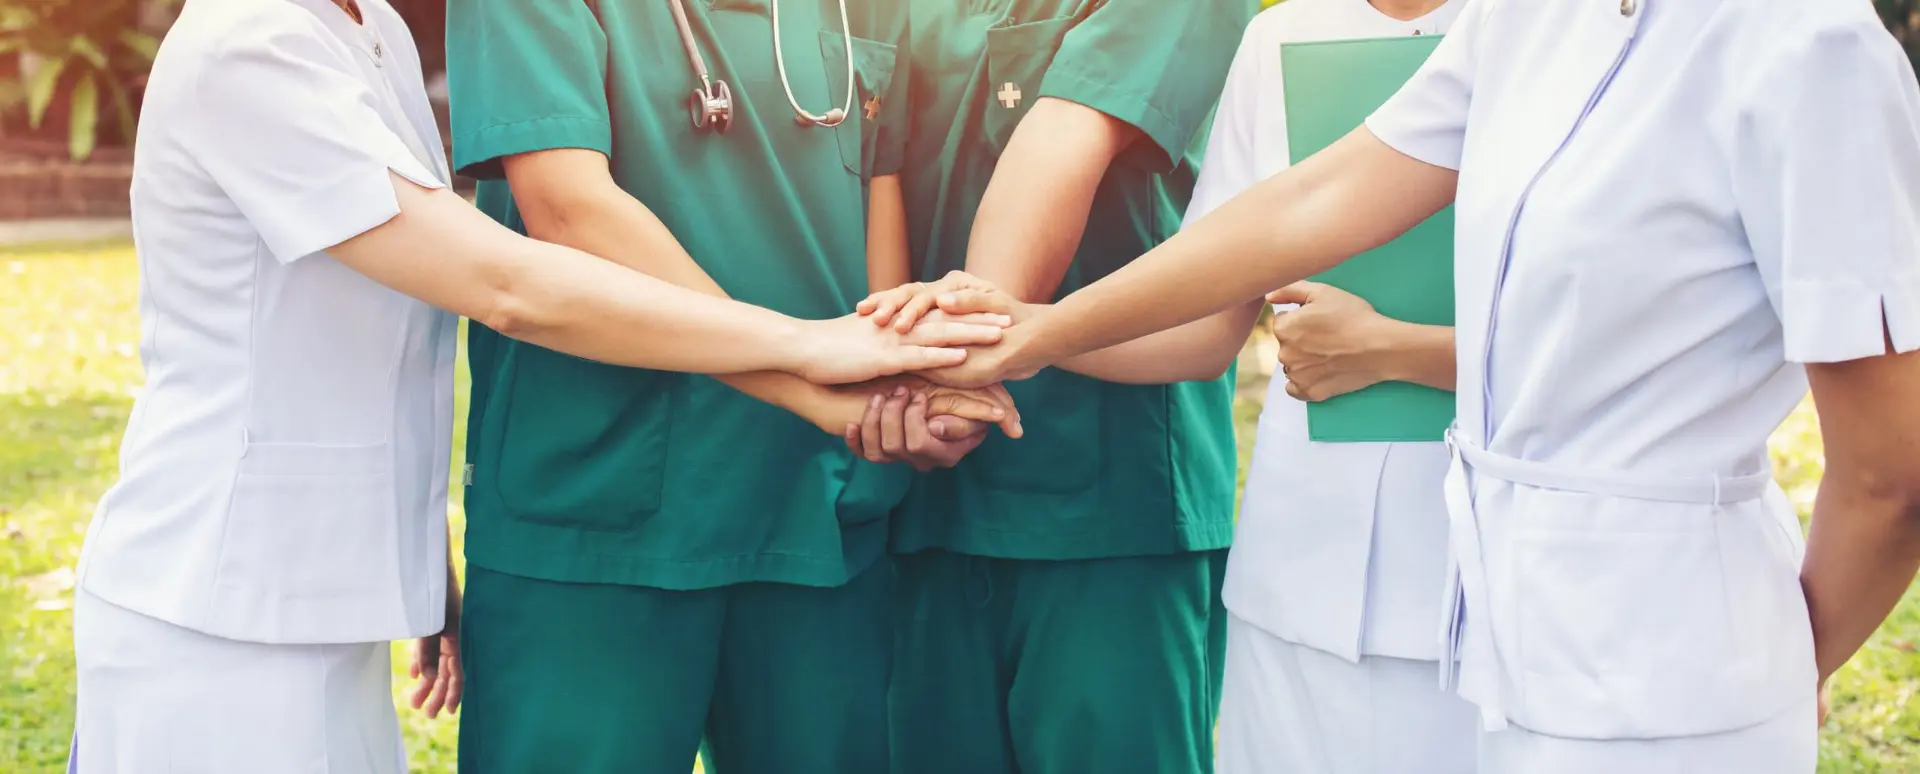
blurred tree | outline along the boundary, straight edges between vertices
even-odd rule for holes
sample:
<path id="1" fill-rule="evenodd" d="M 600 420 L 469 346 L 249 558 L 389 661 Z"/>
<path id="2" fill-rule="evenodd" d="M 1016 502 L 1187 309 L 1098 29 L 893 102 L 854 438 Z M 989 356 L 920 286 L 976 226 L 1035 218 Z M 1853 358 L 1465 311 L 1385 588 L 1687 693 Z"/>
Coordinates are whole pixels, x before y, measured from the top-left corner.
<path id="1" fill-rule="evenodd" d="M 44 134 L 66 137 L 70 154 L 76 161 L 89 157 L 103 134 L 103 124 L 115 130 L 108 136 L 130 144 L 136 127 L 137 102 L 158 43 L 156 38 L 141 31 L 141 6 L 138 0 L 0 0 L 0 55 L 15 59 L 5 72 L 8 83 L 0 88 L 0 104 L 9 96 L 25 103 L 28 127 Z"/>
<path id="2" fill-rule="evenodd" d="M 392 5 L 409 26 L 419 52 L 425 77 L 430 80 L 445 68 L 446 0 L 390 0 Z"/>

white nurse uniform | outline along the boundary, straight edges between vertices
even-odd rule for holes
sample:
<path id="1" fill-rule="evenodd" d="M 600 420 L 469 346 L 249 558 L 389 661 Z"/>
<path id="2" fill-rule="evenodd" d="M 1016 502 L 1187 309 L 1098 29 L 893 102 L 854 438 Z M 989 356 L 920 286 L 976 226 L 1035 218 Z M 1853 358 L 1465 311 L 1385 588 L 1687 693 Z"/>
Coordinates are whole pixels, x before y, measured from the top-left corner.
<path id="1" fill-rule="evenodd" d="M 1446 642 L 1459 653 L 1459 692 L 1482 709 L 1482 772 L 1810 774 L 1816 765 L 1815 666 L 1807 607 L 1797 577 L 1803 546 L 1793 509 L 1771 478 L 1766 438 L 1807 392 L 1801 363 L 1841 361 L 1884 354 L 1883 327 L 1899 352 L 1920 349 L 1920 93 L 1910 66 L 1867 3 L 1787 0 L 1475 0 L 1420 75 L 1368 121 L 1374 134 L 1406 155 L 1458 170 L 1457 333 L 1460 413 L 1447 487 L 1454 568 Z"/>
<path id="2" fill-rule="evenodd" d="M 1316 443 L 1309 440 L 1305 405 L 1287 395 L 1278 378 L 1271 385 L 1259 425 L 1223 594 L 1230 613 L 1218 756 L 1222 773 L 1314 772 L 1318 774 L 1469 774 L 1475 767 L 1474 709 L 1436 680 L 1442 647 L 1435 635 L 1446 563 L 1447 517 L 1440 488 L 1449 460 L 1444 443 Z M 1219 106 L 1188 219 L 1191 223 L 1248 188 L 1290 166 L 1281 46 L 1297 42 L 1445 34 L 1468 0 L 1453 0 L 1416 19 L 1399 21 L 1364 0 L 1291 0 L 1259 14 L 1245 33 Z"/>
<path id="3" fill-rule="evenodd" d="M 323 252 L 398 215 L 390 171 L 426 187 L 444 187 L 448 173 L 408 29 L 384 0 L 360 0 L 364 25 L 327 0 L 198 0 L 188 3 L 161 48 L 146 95 L 131 195 L 141 275 L 142 358 L 148 375 L 122 444 L 121 478 L 99 505 L 84 547 L 75 609 L 78 698 L 75 769 L 79 772 L 401 772 L 404 768 L 390 686 L 387 641 L 436 633 L 445 615 L 447 469 L 451 444 L 455 318 L 353 272 Z"/>

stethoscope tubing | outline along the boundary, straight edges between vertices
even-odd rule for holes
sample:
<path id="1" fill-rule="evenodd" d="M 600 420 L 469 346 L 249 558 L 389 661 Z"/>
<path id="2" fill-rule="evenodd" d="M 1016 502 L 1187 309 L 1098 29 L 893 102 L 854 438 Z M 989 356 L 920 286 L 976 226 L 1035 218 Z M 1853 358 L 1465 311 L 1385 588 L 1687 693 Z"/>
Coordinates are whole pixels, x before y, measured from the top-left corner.
<path id="1" fill-rule="evenodd" d="M 785 62 L 780 20 L 780 0 L 770 0 L 776 67 L 787 100 L 799 123 L 812 126 L 834 127 L 844 122 L 852 112 L 856 79 L 850 21 L 846 0 L 839 0 L 838 9 L 842 25 L 845 68 L 845 96 L 843 106 L 831 109 L 824 115 L 817 115 L 800 106 L 792 89 Z M 694 36 L 684 8 L 684 0 L 669 0 L 680 37 L 692 67 L 700 82 L 700 92 L 711 104 L 715 99 L 716 83 L 721 91 L 730 93 L 724 82 L 717 82 L 711 76 Z M 718 110 L 723 121 L 730 122 L 732 106 L 729 98 Z M 703 125 L 696 119 L 696 127 Z"/>

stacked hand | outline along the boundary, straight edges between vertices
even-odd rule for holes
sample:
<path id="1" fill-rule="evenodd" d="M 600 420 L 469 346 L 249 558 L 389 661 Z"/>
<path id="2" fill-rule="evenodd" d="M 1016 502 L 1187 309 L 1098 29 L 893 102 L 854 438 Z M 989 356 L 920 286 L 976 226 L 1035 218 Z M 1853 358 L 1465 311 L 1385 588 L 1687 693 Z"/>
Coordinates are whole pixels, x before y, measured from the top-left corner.
<path id="1" fill-rule="evenodd" d="M 963 410 L 982 400 L 1012 409 L 1012 400 L 1000 382 L 1008 378 L 1025 378 L 1005 375 L 1004 347 L 975 345 L 963 362 L 916 370 L 923 380 L 919 386 L 899 385 L 888 394 L 875 394 L 861 423 L 848 425 L 845 435 L 849 448 L 875 462 L 906 462 L 923 471 L 953 465 L 983 442 L 990 426 L 976 413 Z M 910 337 L 930 326 L 950 326 L 962 321 L 994 319 L 1017 325 L 1037 312 L 1037 308 L 1021 303 L 983 280 L 955 271 L 937 282 L 912 284 L 874 294 L 856 308 L 875 328 Z M 1017 413 L 1010 414 L 1011 422 L 997 419 L 1010 438 L 1021 436 Z"/>
<path id="2" fill-rule="evenodd" d="M 829 320 L 802 322 L 793 372 L 819 385 L 850 384 L 903 373 L 958 365 L 969 358 L 966 347 L 998 344 L 1011 320 L 1004 315 L 984 314 L 945 315 L 902 330 L 877 325 L 857 314 Z"/>

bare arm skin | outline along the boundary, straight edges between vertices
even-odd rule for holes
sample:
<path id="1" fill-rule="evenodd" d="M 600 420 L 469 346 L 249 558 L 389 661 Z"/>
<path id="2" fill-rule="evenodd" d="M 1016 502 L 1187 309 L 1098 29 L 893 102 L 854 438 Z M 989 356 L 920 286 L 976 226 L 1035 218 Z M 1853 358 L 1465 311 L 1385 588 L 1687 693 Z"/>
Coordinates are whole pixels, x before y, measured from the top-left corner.
<path id="1" fill-rule="evenodd" d="M 1215 314 L 1312 275 L 1400 236 L 1453 201 L 1458 174 L 1399 153 L 1362 128 L 1320 153 L 1256 185 L 1151 252 L 1011 330 L 1001 345 L 979 351 L 964 365 L 928 373 L 936 381 L 963 386 L 1024 377 L 1050 364 Z M 940 283 L 934 283 L 920 298 L 944 291 Z"/>
<path id="2" fill-rule="evenodd" d="M 612 177 L 607 157 L 592 150 L 558 149 L 504 158 L 503 168 L 531 238 L 568 246 L 680 287 L 725 299 L 725 291 L 694 261 L 668 229 L 646 206 L 620 188 Z M 787 373 L 770 371 L 718 375 L 722 382 L 750 396 L 802 416 L 824 431 L 839 434 L 848 421 L 858 421 L 868 397 L 856 390 L 828 389 Z"/>
<path id="3" fill-rule="evenodd" d="M 905 205 L 900 182 L 897 174 L 874 177 L 870 182 L 868 226 L 868 276 L 870 293 L 910 284 L 913 274 Z"/>
<path id="4" fill-rule="evenodd" d="M 1806 366 L 1825 446 L 1826 468 L 1816 499 L 1802 578 L 1811 613 L 1820 675 L 1823 682 L 1858 650 L 1880 625 L 1911 584 L 1920 565 L 1920 402 L 1913 399 L 1920 386 L 1920 353 L 1907 353 L 1841 363 Z"/>
<path id="5" fill-rule="evenodd" d="M 858 381 L 964 359 L 965 353 L 903 344 L 901 338 L 874 337 L 873 325 L 856 317 L 825 321 L 798 321 L 770 311 L 685 291 L 568 248 L 524 238 L 501 226 L 449 190 L 427 190 L 390 173 L 401 214 L 386 223 L 326 250 L 334 259 L 392 289 L 477 321 L 513 338 L 582 357 L 619 365 L 685 372 L 722 373 L 780 370 L 825 383 Z M 944 346 L 960 346 L 965 338 L 994 339 L 999 333 L 989 326 L 963 326 L 917 340 L 952 334 Z"/>

